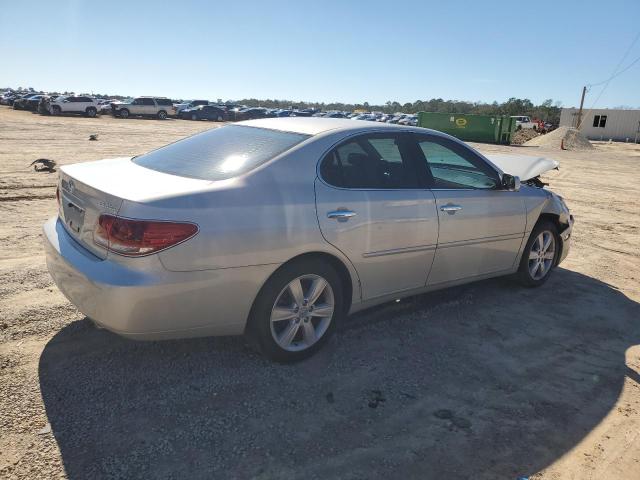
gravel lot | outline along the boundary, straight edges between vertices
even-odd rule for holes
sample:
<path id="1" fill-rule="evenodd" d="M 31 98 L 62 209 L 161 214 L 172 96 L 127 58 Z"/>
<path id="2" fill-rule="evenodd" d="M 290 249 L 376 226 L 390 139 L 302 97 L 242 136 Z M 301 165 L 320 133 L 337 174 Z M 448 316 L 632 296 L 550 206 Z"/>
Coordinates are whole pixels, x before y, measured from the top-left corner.
<path id="1" fill-rule="evenodd" d="M 40 225 L 56 212 L 55 191 L 56 174 L 34 173 L 27 164 L 43 156 L 63 164 L 139 153 L 216 125 L 204 122 L 45 117 L 0 107 L 0 478 L 161 478 L 450 479 L 640 479 L 640 146 L 599 144 L 590 152 L 547 151 L 537 148 L 478 145 L 479 150 L 553 156 L 561 161 L 561 170 L 545 177 L 553 189 L 565 197 L 576 218 L 572 253 L 544 287 L 534 290 L 520 288 L 509 279 L 497 279 L 425 295 L 349 317 L 325 349 L 311 360 L 292 366 L 272 365 L 247 349 L 241 337 L 146 343 L 129 341 L 93 327 L 56 289 L 46 271 L 41 245 Z M 97 132 L 99 141 L 87 141 Z"/>

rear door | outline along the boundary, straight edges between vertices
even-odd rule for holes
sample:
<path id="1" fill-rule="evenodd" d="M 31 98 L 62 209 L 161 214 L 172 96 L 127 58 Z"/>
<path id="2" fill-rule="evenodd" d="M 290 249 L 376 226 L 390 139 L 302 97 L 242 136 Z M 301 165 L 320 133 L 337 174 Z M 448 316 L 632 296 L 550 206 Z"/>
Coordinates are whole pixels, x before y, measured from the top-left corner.
<path id="1" fill-rule="evenodd" d="M 66 103 L 65 107 L 65 111 L 77 113 L 77 112 L 82 111 L 81 108 L 80 98 L 78 97 L 73 96 L 67 98 L 68 103 Z"/>
<path id="2" fill-rule="evenodd" d="M 418 150 L 431 178 L 432 191 L 435 196 L 439 221 L 439 234 L 438 245 L 428 283 L 432 285 L 465 279 L 508 270 L 513 267 L 523 238 L 526 225 L 526 211 L 521 193 L 501 189 L 499 173 L 480 156 L 463 144 L 443 137 L 425 134 L 416 136 Z"/>
<path id="3" fill-rule="evenodd" d="M 424 286 L 432 263 L 438 237 L 438 220 L 434 196 L 425 186 L 418 175 L 411 150 L 406 147 L 411 137 L 402 133 L 381 133 L 355 136 L 345 141 L 329 152 L 321 162 L 316 185 L 316 202 L 319 225 L 326 240 L 344 253 L 356 268 L 361 282 L 363 300 L 370 299 Z"/>

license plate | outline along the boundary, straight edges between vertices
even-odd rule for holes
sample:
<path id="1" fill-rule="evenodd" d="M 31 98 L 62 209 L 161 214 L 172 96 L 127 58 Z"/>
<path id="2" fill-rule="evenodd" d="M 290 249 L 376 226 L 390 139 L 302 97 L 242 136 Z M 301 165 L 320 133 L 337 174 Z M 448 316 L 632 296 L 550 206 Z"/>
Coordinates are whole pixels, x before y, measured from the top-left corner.
<path id="1" fill-rule="evenodd" d="M 79 234 L 83 226 L 85 211 L 73 203 L 66 200 L 63 205 L 65 221 L 71 230 Z"/>

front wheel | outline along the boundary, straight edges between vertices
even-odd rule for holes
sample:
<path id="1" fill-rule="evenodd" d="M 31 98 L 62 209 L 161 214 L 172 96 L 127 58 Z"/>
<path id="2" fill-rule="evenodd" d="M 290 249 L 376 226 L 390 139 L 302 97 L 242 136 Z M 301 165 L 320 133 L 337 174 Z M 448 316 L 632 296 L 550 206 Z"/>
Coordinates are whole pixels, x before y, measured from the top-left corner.
<path id="1" fill-rule="evenodd" d="M 198 120 L 198 118 L 196 114 L 192 114 L 191 116 L 191 120 Z"/>
<path id="2" fill-rule="evenodd" d="M 548 279 L 556 265 L 558 256 L 560 252 L 560 245 L 558 232 L 556 227 L 551 221 L 541 221 L 534 228 L 524 250 L 521 260 L 518 272 L 518 276 L 520 280 L 525 286 L 534 287 L 540 286 Z"/>
<path id="3" fill-rule="evenodd" d="M 157 113 L 157 118 L 161 120 L 165 120 L 167 117 L 167 113 L 163 110 L 162 110 Z"/>
<path id="4" fill-rule="evenodd" d="M 285 363 L 299 361 L 311 355 L 325 343 L 333 332 L 343 310 L 342 284 L 339 276 L 331 266 L 314 259 L 297 262 L 284 267 L 270 278 L 257 297 L 252 310 L 247 333 L 252 336 L 261 352 L 270 359 Z"/>
<path id="5" fill-rule="evenodd" d="M 130 114 L 129 110 L 127 109 L 121 109 L 119 112 L 119 116 L 124 119 L 128 118 Z"/>
<path id="6" fill-rule="evenodd" d="M 86 113 L 88 117 L 92 118 L 96 117 L 97 113 L 97 112 L 96 108 L 92 107 L 88 107 L 90 108 L 87 108 Z"/>
<path id="7" fill-rule="evenodd" d="M 53 115 L 60 115 L 61 113 L 61 108 L 59 106 L 55 105 L 54 105 L 51 110 Z"/>

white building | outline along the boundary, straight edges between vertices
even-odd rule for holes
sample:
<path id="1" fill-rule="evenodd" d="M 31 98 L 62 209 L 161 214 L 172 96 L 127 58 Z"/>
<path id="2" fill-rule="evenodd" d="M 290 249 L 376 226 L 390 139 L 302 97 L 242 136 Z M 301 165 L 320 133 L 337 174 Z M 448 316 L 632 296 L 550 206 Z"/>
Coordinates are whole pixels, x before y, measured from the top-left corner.
<path id="1" fill-rule="evenodd" d="M 625 110 L 621 109 L 597 109 L 591 110 L 583 109 L 582 120 L 581 133 L 591 140 L 610 140 L 640 143 L 640 109 Z M 578 109 L 574 108 L 563 108 L 561 112 L 560 122 L 560 126 L 576 127 L 578 120 Z"/>

